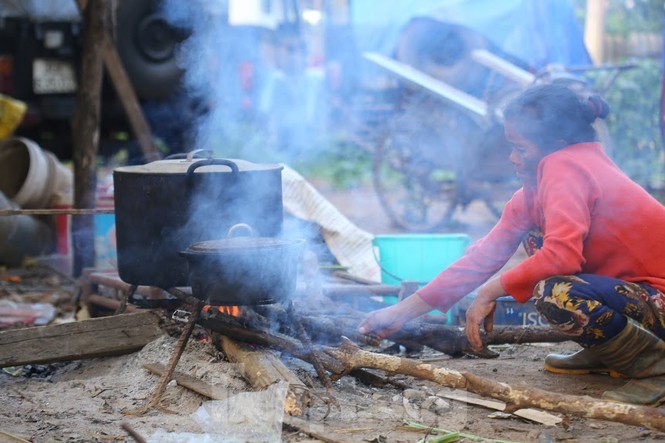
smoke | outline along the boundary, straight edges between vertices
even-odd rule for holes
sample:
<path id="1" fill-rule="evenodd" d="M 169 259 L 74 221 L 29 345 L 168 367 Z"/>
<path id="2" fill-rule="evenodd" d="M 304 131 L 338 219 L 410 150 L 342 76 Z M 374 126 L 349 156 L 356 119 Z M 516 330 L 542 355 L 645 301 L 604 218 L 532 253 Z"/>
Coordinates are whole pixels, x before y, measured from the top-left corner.
<path id="1" fill-rule="evenodd" d="M 201 101 L 206 112 L 197 121 L 195 127 L 195 146 L 214 150 L 218 157 L 239 157 L 258 162 L 288 162 L 302 155 L 308 154 L 320 132 L 311 129 L 322 127 L 325 113 L 322 109 L 323 91 L 323 75 L 307 66 L 307 47 L 297 28 L 276 21 L 284 11 L 252 11 L 247 4 L 217 1 L 193 1 L 163 0 L 162 7 L 163 16 L 173 25 L 188 30 L 190 36 L 180 44 L 176 55 L 178 64 L 185 70 L 183 84 L 187 94 Z"/>

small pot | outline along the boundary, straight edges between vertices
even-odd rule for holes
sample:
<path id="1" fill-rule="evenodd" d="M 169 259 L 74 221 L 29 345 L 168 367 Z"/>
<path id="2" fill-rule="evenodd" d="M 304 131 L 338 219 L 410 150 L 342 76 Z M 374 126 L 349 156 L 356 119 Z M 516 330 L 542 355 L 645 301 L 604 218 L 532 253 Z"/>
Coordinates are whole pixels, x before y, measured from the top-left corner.
<path id="1" fill-rule="evenodd" d="M 290 297 L 295 292 L 298 267 L 301 260 L 304 240 L 290 240 L 277 238 L 248 236 L 232 237 L 233 232 L 239 227 L 250 228 L 243 223 L 230 228 L 228 239 L 206 241 L 193 244 L 180 254 L 186 258 L 189 268 L 189 281 L 194 296 L 210 305 L 222 306 L 231 305 L 254 305 L 280 302 Z"/>

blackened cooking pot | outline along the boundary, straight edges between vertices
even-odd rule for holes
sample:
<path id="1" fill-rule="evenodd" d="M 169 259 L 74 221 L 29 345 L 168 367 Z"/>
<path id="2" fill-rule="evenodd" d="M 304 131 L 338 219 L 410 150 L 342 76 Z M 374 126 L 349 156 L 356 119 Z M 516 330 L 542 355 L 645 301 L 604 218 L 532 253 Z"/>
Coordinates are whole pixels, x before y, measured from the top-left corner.
<path id="1" fill-rule="evenodd" d="M 266 304 L 280 302 L 290 297 L 295 290 L 299 263 L 301 262 L 304 240 L 291 240 L 276 238 L 245 236 L 195 243 L 180 253 L 186 258 L 189 265 L 189 279 L 194 296 L 208 304 L 217 306 Z M 229 230 L 229 237 L 235 228 L 248 226 L 240 223 Z"/>
<path id="2" fill-rule="evenodd" d="M 198 242 L 225 238 L 230 227 L 239 223 L 247 223 L 254 227 L 258 235 L 268 237 L 280 236 L 283 220 L 281 165 L 258 164 L 236 159 L 198 159 L 190 155 L 184 159 L 159 160 L 145 165 L 119 167 L 113 171 L 118 270 L 120 278 L 127 283 L 167 288 L 181 286 L 190 286 L 187 273 L 187 260 L 179 252 Z"/>

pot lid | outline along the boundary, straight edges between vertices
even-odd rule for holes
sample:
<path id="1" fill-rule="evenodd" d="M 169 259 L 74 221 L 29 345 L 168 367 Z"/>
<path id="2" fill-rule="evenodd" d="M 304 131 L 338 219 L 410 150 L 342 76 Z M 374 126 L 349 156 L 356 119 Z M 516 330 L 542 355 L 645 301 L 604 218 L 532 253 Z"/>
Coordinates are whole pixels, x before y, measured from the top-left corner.
<path id="1" fill-rule="evenodd" d="M 276 248 L 294 245 L 305 242 L 302 240 L 291 240 L 269 237 L 233 237 L 225 239 L 212 240 L 195 243 L 188 247 L 185 252 L 189 253 L 206 254 L 212 254 L 220 252 L 235 250 L 244 250 L 268 248 Z"/>
<path id="2" fill-rule="evenodd" d="M 148 174 L 185 174 L 192 165 L 201 162 L 211 161 L 216 163 L 204 165 L 203 164 L 195 169 L 193 173 L 231 173 L 232 169 L 229 165 L 224 163 L 230 162 L 236 165 L 239 172 L 244 172 L 270 170 L 282 170 L 284 166 L 277 164 L 261 164 L 239 159 L 206 159 L 198 158 L 186 159 L 173 159 L 159 160 L 142 165 L 123 166 L 115 168 L 113 172 Z"/>

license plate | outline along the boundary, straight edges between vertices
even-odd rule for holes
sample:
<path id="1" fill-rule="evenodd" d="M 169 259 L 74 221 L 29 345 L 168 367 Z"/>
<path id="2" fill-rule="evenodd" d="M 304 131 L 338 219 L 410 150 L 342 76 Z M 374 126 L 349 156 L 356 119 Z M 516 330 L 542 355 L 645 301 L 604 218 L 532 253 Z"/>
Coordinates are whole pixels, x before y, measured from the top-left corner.
<path id="1" fill-rule="evenodd" d="M 35 59 L 33 62 L 33 90 L 35 94 L 62 93 L 70 93 L 75 91 L 77 86 L 75 74 L 73 66 L 70 62 L 54 59 Z"/>

